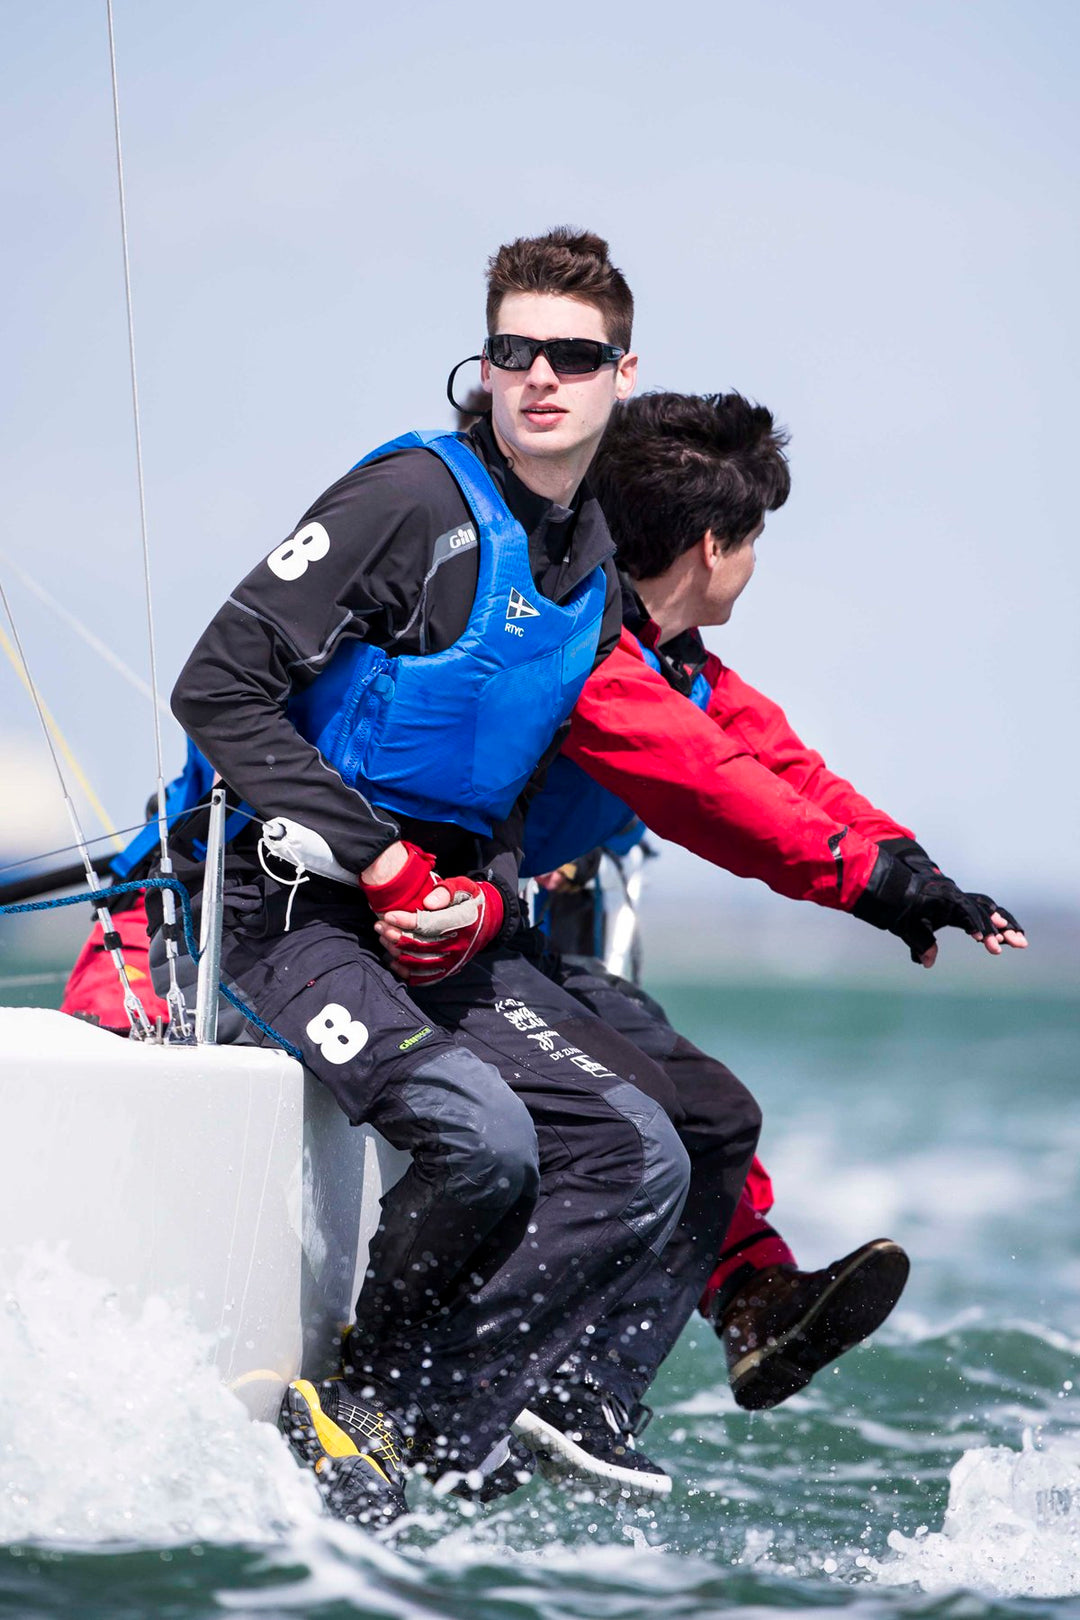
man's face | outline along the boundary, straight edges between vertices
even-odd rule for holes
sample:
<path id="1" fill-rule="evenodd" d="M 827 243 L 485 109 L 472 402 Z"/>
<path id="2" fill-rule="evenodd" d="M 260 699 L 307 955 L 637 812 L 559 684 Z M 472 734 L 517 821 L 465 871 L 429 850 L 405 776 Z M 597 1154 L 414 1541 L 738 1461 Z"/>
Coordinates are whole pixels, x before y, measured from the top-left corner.
<path id="1" fill-rule="evenodd" d="M 482 361 L 482 385 L 492 396 L 492 418 L 498 439 L 511 456 L 526 458 L 589 460 L 603 433 L 615 402 L 629 397 L 635 384 L 637 360 L 633 353 L 584 376 L 559 376 L 543 354 L 539 354 L 528 372 L 502 370 Z M 601 314 L 594 306 L 563 295 L 540 293 L 511 293 L 503 297 L 495 331 L 540 339 L 576 337 L 611 342 Z"/>
<path id="2" fill-rule="evenodd" d="M 706 573 L 702 583 L 701 615 L 697 621 L 700 626 L 726 624 L 729 620 L 735 603 L 753 576 L 756 561 L 755 543 L 765 527 L 763 520 L 734 548 L 723 550 L 710 531 L 703 542 Z"/>

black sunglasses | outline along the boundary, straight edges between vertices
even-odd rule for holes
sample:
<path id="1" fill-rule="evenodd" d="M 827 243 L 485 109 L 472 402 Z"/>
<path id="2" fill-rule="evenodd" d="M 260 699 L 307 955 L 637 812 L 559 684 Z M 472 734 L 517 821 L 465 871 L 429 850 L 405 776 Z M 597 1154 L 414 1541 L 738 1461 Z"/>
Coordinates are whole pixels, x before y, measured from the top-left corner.
<path id="1" fill-rule="evenodd" d="M 544 353 L 553 371 L 561 375 L 583 375 L 597 371 L 605 364 L 616 362 L 623 357 L 625 350 L 615 345 L 582 338 L 560 338 L 541 340 L 517 335 L 500 333 L 487 338 L 484 345 L 484 354 L 491 364 L 500 369 L 515 371 L 529 371 L 539 354 Z"/>

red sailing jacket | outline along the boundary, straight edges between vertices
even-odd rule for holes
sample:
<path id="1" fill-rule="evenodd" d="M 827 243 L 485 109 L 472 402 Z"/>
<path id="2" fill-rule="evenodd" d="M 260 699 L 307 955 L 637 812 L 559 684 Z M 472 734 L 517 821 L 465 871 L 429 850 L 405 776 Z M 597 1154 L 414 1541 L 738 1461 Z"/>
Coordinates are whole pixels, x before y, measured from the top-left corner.
<path id="1" fill-rule="evenodd" d="M 850 911 L 869 880 L 882 839 L 915 835 L 871 804 L 799 739 L 780 708 L 709 654 L 704 673 L 714 691 L 704 713 L 645 662 L 639 640 L 625 627 L 616 650 L 591 674 L 578 701 L 563 751 L 568 757 L 626 803 L 655 833 L 740 876 L 759 878 L 780 895 Z"/>
<path id="2" fill-rule="evenodd" d="M 60 1011 L 89 1018 L 118 1033 L 127 1034 L 129 1026 L 116 968 L 105 946 L 100 926 L 96 922 L 78 957 L 67 982 Z M 152 1021 L 158 1017 L 168 1022 L 168 1004 L 154 993 L 149 970 L 149 946 L 144 898 L 140 892 L 126 910 L 113 913 L 113 927 L 120 937 L 129 981 Z"/>

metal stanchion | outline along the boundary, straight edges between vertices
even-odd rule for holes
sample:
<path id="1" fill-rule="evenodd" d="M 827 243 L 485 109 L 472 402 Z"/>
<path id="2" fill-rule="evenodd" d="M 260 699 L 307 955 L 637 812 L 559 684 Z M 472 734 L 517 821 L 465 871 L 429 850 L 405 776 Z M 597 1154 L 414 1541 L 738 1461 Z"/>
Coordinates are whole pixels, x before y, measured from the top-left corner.
<path id="1" fill-rule="evenodd" d="M 217 1034 L 221 954 L 224 863 L 225 790 L 219 787 L 212 790 L 205 864 L 205 877 L 203 890 L 195 1022 L 197 1043 L 216 1044 Z"/>

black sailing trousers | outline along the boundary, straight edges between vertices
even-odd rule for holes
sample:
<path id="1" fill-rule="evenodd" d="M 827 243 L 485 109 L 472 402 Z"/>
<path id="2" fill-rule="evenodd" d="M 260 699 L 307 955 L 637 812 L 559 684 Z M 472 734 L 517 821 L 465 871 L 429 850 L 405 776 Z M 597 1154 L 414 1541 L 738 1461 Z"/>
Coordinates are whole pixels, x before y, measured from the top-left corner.
<path id="1" fill-rule="evenodd" d="M 633 1283 L 605 1315 L 591 1323 L 572 1360 L 580 1370 L 588 1366 L 603 1387 L 621 1398 L 629 1408 L 640 1401 L 695 1308 L 718 1256 L 756 1147 L 761 1124 L 760 1109 L 751 1094 L 723 1063 L 703 1052 L 674 1030 L 660 1005 L 638 987 L 608 972 L 598 960 L 543 952 L 542 968 L 583 1006 L 615 1028 L 661 1069 L 674 1100 L 664 1103 L 690 1159 L 689 1193 L 676 1230 L 655 1264 L 638 1272 Z"/>
<path id="2" fill-rule="evenodd" d="M 353 1123 L 367 1122 L 413 1158 L 410 1169 L 384 1196 L 348 1360 L 401 1413 L 415 1412 L 446 1441 L 445 1456 L 456 1468 L 474 1468 L 599 1317 L 653 1267 L 679 1220 L 689 1181 L 689 1161 L 662 1100 L 671 1085 L 653 1061 L 513 952 L 490 951 L 455 977 L 412 997 L 382 964 L 364 904 L 313 878 L 295 898 L 289 932 L 284 931 L 285 896 L 268 882 L 228 888 L 222 970 L 262 1016 L 297 1047 Z"/>

